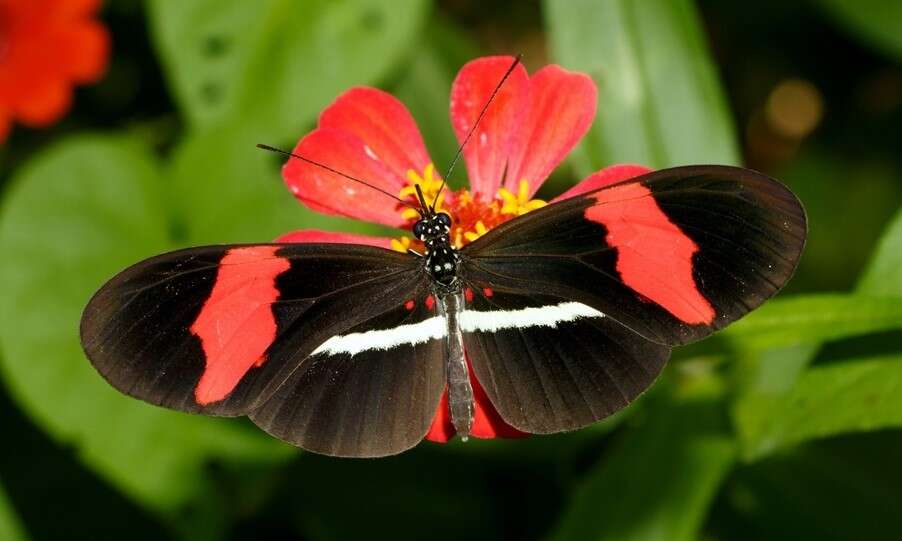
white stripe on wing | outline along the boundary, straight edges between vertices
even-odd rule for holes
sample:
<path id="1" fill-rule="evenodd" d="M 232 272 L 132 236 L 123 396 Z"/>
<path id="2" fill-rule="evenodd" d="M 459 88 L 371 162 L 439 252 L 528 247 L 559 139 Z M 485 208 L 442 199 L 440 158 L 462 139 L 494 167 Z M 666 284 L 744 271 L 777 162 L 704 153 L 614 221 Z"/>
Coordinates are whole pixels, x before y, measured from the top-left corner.
<path id="1" fill-rule="evenodd" d="M 416 323 L 401 325 L 390 329 L 376 330 L 333 336 L 317 348 L 311 355 L 322 353 L 334 355 L 343 353 L 353 355 L 366 351 L 375 350 L 388 350 L 401 345 L 413 345 L 444 337 L 447 333 L 447 325 L 444 317 L 436 316 Z"/>
<path id="2" fill-rule="evenodd" d="M 561 304 L 527 308 L 516 310 L 471 311 L 464 311 L 460 317 L 461 327 L 464 332 L 482 331 L 489 332 L 512 328 L 524 328 L 541 326 L 554 327 L 559 323 L 573 321 L 580 318 L 589 317 L 604 317 L 603 313 L 581 303 L 575 302 L 566 302 Z"/>
<path id="3" fill-rule="evenodd" d="M 460 325 L 463 332 L 483 331 L 490 332 L 513 328 L 546 327 L 555 327 L 560 323 L 573 321 L 581 318 L 604 317 L 603 313 L 583 304 L 575 302 L 565 302 L 555 305 L 523 308 L 518 310 L 464 311 L 460 314 Z M 436 316 L 416 323 L 401 325 L 390 329 L 376 330 L 334 336 L 319 346 L 311 355 L 324 354 L 330 355 L 343 354 L 355 355 L 366 351 L 387 350 L 403 345 L 412 345 L 421 344 L 434 339 L 444 338 L 447 334 L 447 325 L 444 317 Z"/>

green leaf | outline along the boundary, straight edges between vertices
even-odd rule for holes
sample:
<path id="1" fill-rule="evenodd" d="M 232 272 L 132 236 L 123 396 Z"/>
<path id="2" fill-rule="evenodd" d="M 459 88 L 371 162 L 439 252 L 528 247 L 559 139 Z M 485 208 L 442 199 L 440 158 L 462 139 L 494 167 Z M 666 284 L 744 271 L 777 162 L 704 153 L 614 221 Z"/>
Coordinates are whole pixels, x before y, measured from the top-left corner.
<path id="1" fill-rule="evenodd" d="M 775 299 L 751 313 L 724 332 L 723 336 L 737 341 L 744 347 L 753 347 L 759 349 L 783 347 L 807 344 L 902 328 L 902 297 L 879 297 L 860 295 L 828 294 L 817 294 Z"/>
<path id="2" fill-rule="evenodd" d="M 650 412 L 646 424 L 637 426 L 618 446 L 585 477 L 550 538 L 556 541 L 579 540 L 661 540 L 674 541 L 695 539 L 704 520 L 710 502 L 734 462 L 735 447 L 727 431 L 721 401 L 710 396 L 688 400 L 665 400 Z"/>
<path id="3" fill-rule="evenodd" d="M 834 418 L 841 422 L 830 431 L 819 432 L 815 426 L 805 427 L 801 420 L 796 427 L 784 419 L 796 414 L 795 410 L 783 412 L 783 408 L 792 408 L 792 397 L 800 393 L 803 380 L 812 386 L 810 373 L 803 372 L 804 368 L 816 354 L 819 344 L 815 342 L 787 348 L 777 349 L 762 354 L 748 353 L 753 360 L 743 363 L 754 367 L 746 370 L 755 376 L 733 407 L 734 420 L 743 446 L 742 454 L 747 458 L 757 458 L 781 446 L 811 438 L 856 429 L 855 415 L 863 426 L 875 421 L 866 407 L 851 411 L 844 410 Z M 898 305 L 902 296 L 902 214 L 900 211 L 883 235 L 872 259 L 860 280 L 856 295 L 851 295 L 833 307 L 811 305 L 806 310 L 812 313 L 806 317 L 817 317 L 831 313 L 838 317 L 837 309 L 841 308 L 850 319 L 835 321 L 835 328 L 831 330 L 829 325 L 820 326 L 824 339 L 835 339 L 899 328 Z M 859 388 L 836 389 L 836 400 L 857 401 Z M 849 361 L 842 364 L 813 370 L 837 369 L 847 366 L 853 371 L 848 377 L 854 377 L 857 363 Z M 783 301 L 773 301 L 761 309 L 766 319 L 768 307 L 776 303 L 794 302 L 790 299 Z M 831 417 L 830 404 L 824 404 L 823 416 Z M 753 328 L 757 314 L 750 314 Z M 743 327 L 741 322 L 736 326 L 741 334 Z M 834 406 L 838 410 L 843 407 L 838 403 Z M 778 303 L 775 311 L 782 311 Z M 855 299 L 861 299 L 860 305 Z"/>
<path id="4" fill-rule="evenodd" d="M 875 430 L 902 426 L 902 360 L 900 356 L 885 357 L 845 362 L 811 368 L 804 373 L 789 392 L 778 396 L 764 396 L 746 399 L 742 408 L 737 411 L 738 420 L 744 425 L 745 453 L 748 458 L 757 458 L 776 449 L 807 440 L 848 432 Z"/>
<path id="5" fill-rule="evenodd" d="M 845 291 L 852 287 L 875 249 L 877 240 L 902 201 L 902 185 L 899 181 L 899 171 L 885 160 L 837 153 L 835 149 L 823 143 L 819 145 L 813 141 L 802 146 L 790 162 L 780 169 L 780 179 L 788 183 L 804 205 L 810 226 L 803 257 L 791 284 L 804 284 L 805 289 L 825 291 Z M 867 179 L 868 189 L 850 189 L 850 179 Z"/>
<path id="6" fill-rule="evenodd" d="M 868 265 L 859 283 L 858 290 L 871 295 L 889 295 L 902 297 L 902 209 L 900 209 L 883 234 L 871 261 Z"/>
<path id="7" fill-rule="evenodd" d="M 712 538 L 753 540 L 766 539 L 770 541 L 808 539 L 826 541 L 895 539 L 902 530 L 902 515 L 898 510 L 902 473 L 897 458 L 902 455 L 902 431 L 884 431 L 813 442 L 737 469 L 721 495 L 733 512 L 722 513 L 724 506 L 720 506 L 719 522 L 734 513 L 742 517 L 742 521 L 720 529 L 721 536 L 715 532 Z"/>
<path id="8" fill-rule="evenodd" d="M 154 42 L 177 101 L 194 128 L 237 122 L 267 128 L 271 141 L 296 139 L 322 109 L 340 92 L 353 85 L 371 83 L 385 76 L 411 45 L 425 17 L 428 4 L 427 0 L 350 0 L 339 2 L 328 0 L 268 0 L 253 2 L 241 0 L 207 0 L 191 1 L 151 0 L 148 4 Z"/>
<path id="9" fill-rule="evenodd" d="M 738 365 L 743 389 L 731 407 L 744 458 L 758 458 L 782 446 L 822 435 L 803 426 L 785 425 L 784 418 L 793 416 L 795 411 L 782 411 L 792 406 L 791 399 L 810 375 L 803 370 L 816 355 L 821 341 L 900 328 L 899 304 L 902 300 L 902 212 L 889 226 L 859 284 L 858 294 L 830 300 L 830 295 L 805 297 L 772 301 L 726 332 L 725 336 L 736 338 L 753 347 L 740 354 Z M 861 423 L 867 425 L 870 415 L 865 407 L 851 412 L 843 411 L 843 415 L 859 415 Z M 851 418 L 844 424 L 837 425 L 832 433 L 855 429 Z M 779 317 L 780 312 L 795 321 L 786 321 L 787 328 L 781 331 Z M 769 351 L 761 351 L 763 346 L 783 346 Z M 854 393 L 855 388 L 835 391 Z M 797 312 L 793 316 L 792 305 L 797 303 Z M 855 400 L 856 396 L 852 394 L 844 399 Z M 842 363 L 853 368 L 855 362 Z M 830 416 L 829 408 L 823 415 Z M 820 340 L 810 340 L 811 335 Z"/>
<path id="10" fill-rule="evenodd" d="M 0 485 L 0 540 L 9 541 L 26 541 L 27 537 L 25 534 L 19 519 L 16 513 L 8 499 L 1 483 Z"/>
<path id="11" fill-rule="evenodd" d="M 817 0 L 823 9 L 840 25 L 866 42 L 885 52 L 898 58 L 902 58 L 902 3 L 896 1 L 876 0 Z"/>
<path id="12" fill-rule="evenodd" d="M 273 463 L 284 458 L 290 449 L 233 421 L 192 416 L 156 408 L 118 393 L 103 380 L 83 356 L 78 337 L 80 313 L 92 293 L 107 279 L 133 262 L 170 249 L 168 217 L 163 205 L 164 188 L 149 152 L 134 142 L 112 137 L 75 137 L 39 155 L 18 173 L 6 198 L 0 222 L 0 249 L 5 255 L 0 262 L 0 276 L 5 290 L 0 302 L 0 340 L 3 374 L 15 398 L 36 422 L 60 442 L 76 449 L 82 460 L 134 498 L 172 520 L 203 521 L 224 508 L 205 466 L 210 459 Z M 181 508 L 190 502 L 201 510 L 200 515 L 178 519 Z"/>
<path id="13" fill-rule="evenodd" d="M 766 396 L 788 392 L 813 359 L 821 345 L 817 343 L 799 344 L 762 350 L 755 348 L 742 349 L 736 353 L 734 367 L 737 391 L 733 406 L 734 410 L 746 407 L 745 401 L 750 399 L 754 403 Z M 733 419 L 742 441 L 745 427 L 740 420 Z"/>
<path id="14" fill-rule="evenodd" d="M 545 0 L 544 4 L 553 57 L 567 68 L 588 72 L 597 83 L 599 91 L 598 114 L 590 131 L 574 158 L 577 169 L 583 175 L 616 162 L 634 162 L 656 168 L 693 163 L 737 163 L 739 159 L 733 125 L 694 4 L 691 0 Z"/>

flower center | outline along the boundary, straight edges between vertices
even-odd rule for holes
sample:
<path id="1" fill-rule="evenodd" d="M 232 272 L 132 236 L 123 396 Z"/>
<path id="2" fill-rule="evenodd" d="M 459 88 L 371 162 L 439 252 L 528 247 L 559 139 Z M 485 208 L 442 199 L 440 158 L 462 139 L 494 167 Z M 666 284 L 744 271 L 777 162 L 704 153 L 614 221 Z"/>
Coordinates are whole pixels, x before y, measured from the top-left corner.
<path id="1" fill-rule="evenodd" d="M 516 195 L 505 188 L 500 188 L 494 198 L 487 201 L 470 193 L 467 189 L 453 191 L 446 189 L 438 196 L 435 210 L 448 213 L 452 219 L 452 227 L 450 237 L 455 247 L 460 248 L 480 237 L 495 227 L 513 218 L 546 205 L 546 201 L 529 198 L 529 182 L 525 179 L 520 179 Z M 427 202 L 434 200 L 442 184 L 441 178 L 435 174 L 434 166 L 430 163 L 421 174 L 413 170 L 408 170 L 407 175 L 408 184 L 399 193 L 400 198 L 417 204 L 415 185 L 419 184 Z M 392 248 L 401 252 L 420 247 L 421 242 L 406 236 L 392 240 Z M 410 226 L 421 216 L 412 208 L 400 208 L 401 214 Z"/>
<path id="2" fill-rule="evenodd" d="M 435 169 L 433 164 L 429 163 L 425 168 L 422 175 L 412 169 L 407 170 L 407 175 L 408 185 L 400 190 L 399 197 L 403 200 L 411 201 L 419 207 L 415 186 L 419 185 L 423 193 L 425 201 L 431 204 L 434 199 L 436 201 L 435 206 L 435 211 L 443 211 L 444 194 L 439 195 L 436 200 L 436 196 L 442 185 L 442 180 L 439 176 L 435 174 Z M 420 215 L 414 208 L 404 207 L 401 213 L 402 217 L 412 223 L 418 219 Z"/>

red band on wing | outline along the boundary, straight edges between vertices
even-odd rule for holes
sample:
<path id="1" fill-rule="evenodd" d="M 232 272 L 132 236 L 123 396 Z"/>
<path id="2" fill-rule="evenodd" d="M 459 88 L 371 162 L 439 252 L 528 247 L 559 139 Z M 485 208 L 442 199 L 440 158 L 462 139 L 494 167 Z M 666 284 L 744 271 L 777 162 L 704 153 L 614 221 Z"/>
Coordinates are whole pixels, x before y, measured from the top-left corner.
<path id="1" fill-rule="evenodd" d="M 195 399 L 198 404 L 205 405 L 226 398 L 250 369 L 263 364 L 265 352 L 275 338 L 276 324 L 271 305 L 280 295 L 275 285 L 276 277 L 291 266 L 288 260 L 274 256 L 278 247 L 267 246 L 231 248 L 221 260 L 213 290 L 190 329 L 201 340 L 206 362 L 204 371 L 195 389 Z"/>
<path id="2" fill-rule="evenodd" d="M 585 210 L 586 219 L 604 226 L 607 230 L 606 242 L 617 251 L 616 268 L 625 284 L 688 324 L 710 324 L 716 315 L 714 309 L 699 291 L 694 279 L 692 257 L 698 250 L 698 246 L 676 226 L 658 206 L 647 187 L 635 182 L 598 191 L 594 196 L 598 203 Z"/>

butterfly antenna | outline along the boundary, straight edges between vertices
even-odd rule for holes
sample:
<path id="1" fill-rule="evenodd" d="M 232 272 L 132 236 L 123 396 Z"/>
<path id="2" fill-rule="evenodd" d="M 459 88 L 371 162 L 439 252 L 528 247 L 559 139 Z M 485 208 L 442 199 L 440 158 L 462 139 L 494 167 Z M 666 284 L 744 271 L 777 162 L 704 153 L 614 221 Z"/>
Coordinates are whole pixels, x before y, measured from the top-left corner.
<path id="1" fill-rule="evenodd" d="M 360 179 L 337 170 L 329 166 L 297 154 L 264 144 L 257 144 L 256 147 L 261 149 L 295 158 L 313 165 L 357 183 L 361 184 L 379 192 L 410 208 L 414 209 L 422 215 L 423 211 L 409 202 L 399 198 L 391 193 Z"/>
<path id="2" fill-rule="evenodd" d="M 420 184 L 415 184 L 415 188 L 418 198 L 423 209 L 421 214 L 424 218 L 426 215 L 434 213 L 434 208 L 430 208 L 427 204 L 421 188 Z"/>
<path id="3" fill-rule="evenodd" d="M 522 57 L 522 53 L 516 55 L 514 60 L 505 73 L 490 95 L 472 127 L 458 148 L 456 153 L 449 165 L 442 179 L 442 183 L 430 207 L 433 212 L 440 195 L 446 184 L 447 180 L 450 176 L 456 164 L 459 160 L 462 154 L 464 148 L 474 133 L 486 113 L 488 108 L 500 90 L 503 85 L 516 67 L 521 61 Z"/>

